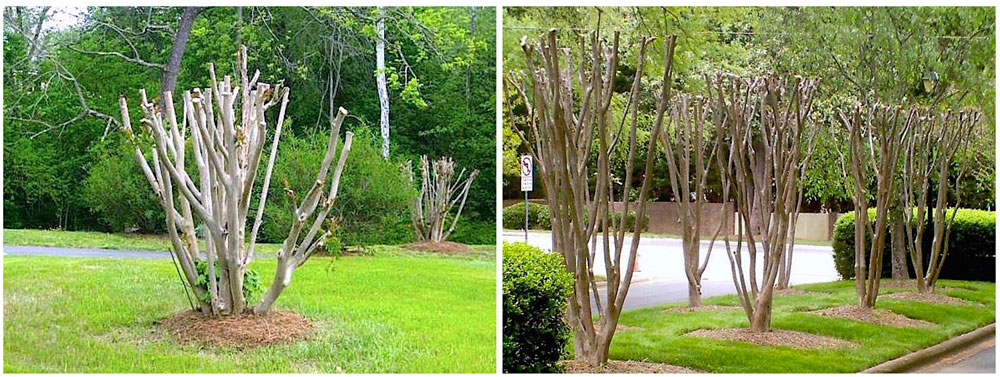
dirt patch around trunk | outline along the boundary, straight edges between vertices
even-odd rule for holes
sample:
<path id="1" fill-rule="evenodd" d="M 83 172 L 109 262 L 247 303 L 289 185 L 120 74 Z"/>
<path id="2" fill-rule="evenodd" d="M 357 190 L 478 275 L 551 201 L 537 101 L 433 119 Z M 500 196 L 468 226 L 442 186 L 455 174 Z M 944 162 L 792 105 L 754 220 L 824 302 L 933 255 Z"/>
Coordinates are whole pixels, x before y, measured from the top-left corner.
<path id="1" fill-rule="evenodd" d="M 818 292 L 805 290 L 792 287 L 788 288 L 782 289 L 775 289 L 772 294 L 776 297 L 785 296 L 808 295 L 812 295 L 823 294 L 822 292 Z"/>
<path id="2" fill-rule="evenodd" d="M 664 312 L 671 313 L 683 313 L 702 312 L 725 311 L 740 310 L 741 308 L 733 306 L 707 305 L 701 305 L 703 306 L 691 307 L 687 306 L 670 308 L 664 310 Z"/>
<path id="3" fill-rule="evenodd" d="M 818 349 L 826 349 L 853 346 L 854 343 L 844 340 L 827 336 L 788 330 L 779 330 L 773 329 L 766 333 L 753 333 L 747 328 L 729 328 L 727 329 L 700 329 L 687 333 L 687 335 L 724 340 L 745 342 L 763 346 L 787 346 L 795 348 Z"/>
<path id="4" fill-rule="evenodd" d="M 937 293 L 923 293 L 923 294 L 916 292 L 901 292 L 882 296 L 879 297 L 884 298 L 897 299 L 904 300 L 917 301 L 934 304 L 949 305 L 973 305 L 974 303 L 958 298 Z"/>
<path id="5" fill-rule="evenodd" d="M 618 324 L 616 327 L 616 331 L 628 331 L 641 330 L 641 328 L 639 327 L 626 325 L 622 324 Z"/>
<path id="6" fill-rule="evenodd" d="M 314 328 L 313 323 L 303 315 L 288 311 L 271 310 L 267 315 L 248 315 L 209 317 L 193 311 L 185 311 L 163 321 L 161 325 L 181 343 L 200 343 L 215 346 L 233 346 L 241 348 L 290 343 L 307 338 Z"/>
<path id="7" fill-rule="evenodd" d="M 625 360 L 610 360 L 601 367 L 597 367 L 591 366 L 584 362 L 579 360 L 566 360 L 559 363 L 566 369 L 566 373 L 575 374 L 587 374 L 604 373 L 617 374 L 640 373 L 699 373 L 699 371 L 691 369 L 668 364 Z"/>
<path id="8" fill-rule="evenodd" d="M 446 241 L 441 242 L 427 241 L 421 241 L 402 245 L 406 249 L 420 251 L 433 252 L 447 254 L 459 254 L 463 255 L 471 253 L 469 247 L 466 245 L 458 243 Z"/>
<path id="9" fill-rule="evenodd" d="M 825 316 L 841 318 L 863 322 L 895 327 L 930 327 L 935 325 L 931 322 L 910 318 L 888 310 L 879 308 L 871 309 L 855 305 L 849 305 L 829 308 L 810 312 L 809 313 Z"/>

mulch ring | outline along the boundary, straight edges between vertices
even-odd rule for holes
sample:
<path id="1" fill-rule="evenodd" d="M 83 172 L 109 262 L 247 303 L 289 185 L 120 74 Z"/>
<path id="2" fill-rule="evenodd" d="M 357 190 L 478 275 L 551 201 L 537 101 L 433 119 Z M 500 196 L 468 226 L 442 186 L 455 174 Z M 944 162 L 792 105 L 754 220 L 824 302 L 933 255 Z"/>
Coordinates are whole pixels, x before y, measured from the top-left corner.
<path id="1" fill-rule="evenodd" d="M 703 312 L 722 311 L 741 310 L 741 307 L 731 306 L 709 305 L 704 305 L 695 307 L 686 306 L 664 309 L 664 312 L 675 313 L 682 313 Z"/>
<path id="2" fill-rule="evenodd" d="M 575 374 L 610 373 L 616 374 L 637 373 L 700 373 L 699 371 L 669 364 L 624 360 L 609 360 L 603 365 L 599 367 L 591 366 L 585 362 L 580 360 L 565 360 L 558 363 L 564 367 L 566 373 Z"/>
<path id="3" fill-rule="evenodd" d="M 932 322 L 910 318 L 900 314 L 884 309 L 875 308 L 875 309 L 866 308 L 856 305 L 834 307 L 810 312 L 809 313 L 825 316 L 841 318 L 863 322 L 894 327 L 927 327 L 934 326 Z"/>
<path id="4" fill-rule="evenodd" d="M 729 328 L 725 329 L 700 329 L 685 334 L 692 336 L 750 343 L 763 346 L 787 346 L 795 348 L 816 349 L 823 349 L 855 346 L 853 342 L 827 336 L 796 331 L 774 329 L 765 333 L 755 333 L 746 328 Z"/>
<path id="5" fill-rule="evenodd" d="M 427 241 L 421 241 L 417 242 L 411 243 L 402 246 L 406 249 L 410 250 L 432 252 L 448 254 L 469 254 L 470 250 L 468 246 L 463 244 L 446 241 L 441 242 Z"/>
<path id="6" fill-rule="evenodd" d="M 941 294 L 935 293 L 904 292 L 903 292 L 886 295 L 880 295 L 879 298 L 885 298 L 905 300 L 925 302 L 926 303 L 946 305 L 966 305 L 975 304 L 975 303 L 958 298 Z"/>
<path id="7" fill-rule="evenodd" d="M 246 315 L 211 317 L 202 315 L 194 311 L 185 311 L 165 320 L 160 324 L 175 337 L 181 343 L 199 343 L 218 346 L 250 347 L 290 343 L 307 338 L 314 329 L 313 323 L 303 315 L 289 311 L 270 310 L 266 315 Z"/>

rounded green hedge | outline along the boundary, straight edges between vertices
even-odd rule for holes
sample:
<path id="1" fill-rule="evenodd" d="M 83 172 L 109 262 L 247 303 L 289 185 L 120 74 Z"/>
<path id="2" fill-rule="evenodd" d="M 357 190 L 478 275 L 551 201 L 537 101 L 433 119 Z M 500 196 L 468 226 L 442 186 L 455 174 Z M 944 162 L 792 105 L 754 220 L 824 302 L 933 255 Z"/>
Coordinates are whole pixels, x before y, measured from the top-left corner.
<path id="1" fill-rule="evenodd" d="M 551 230 L 551 218 L 548 206 L 529 202 L 528 213 L 529 211 L 529 228 L 534 229 Z M 518 203 L 504 208 L 502 214 L 503 228 L 508 229 L 524 229 L 524 220 L 525 205 L 523 201 Z M 627 229 L 632 230 L 636 222 L 636 215 L 635 211 L 629 211 L 626 217 L 626 225 Z M 643 230 L 647 230 L 649 223 L 649 215 L 644 216 L 642 224 Z M 614 223 L 620 222 L 620 213 L 614 211 L 611 215 Z"/>
<path id="2" fill-rule="evenodd" d="M 564 319 L 568 299 L 572 291 L 573 277 L 565 268 L 561 254 L 548 253 L 525 243 L 505 243 L 503 245 L 503 284 L 503 373 L 530 373 L 559 372 L 557 361 L 563 358 L 571 333 Z"/>
<path id="3" fill-rule="evenodd" d="M 995 249 L 996 217 L 995 212 L 969 209 L 958 209 L 949 238 L 949 250 L 940 277 L 944 279 L 987 281 L 995 281 Z M 854 278 L 854 230 L 855 212 L 850 212 L 840 217 L 835 224 L 833 240 L 834 262 L 839 275 L 844 279 Z M 926 264 L 929 259 L 929 251 L 933 238 L 933 224 L 928 220 L 925 230 L 923 258 Z M 887 237 L 882 271 L 885 278 L 891 276 L 891 237 Z M 914 278 L 912 263 L 907 262 L 909 275 Z M 874 208 L 869 213 L 869 218 L 874 219 Z M 869 235 L 865 237 L 870 242 L 872 237 Z M 891 234 L 891 226 L 886 233 Z"/>

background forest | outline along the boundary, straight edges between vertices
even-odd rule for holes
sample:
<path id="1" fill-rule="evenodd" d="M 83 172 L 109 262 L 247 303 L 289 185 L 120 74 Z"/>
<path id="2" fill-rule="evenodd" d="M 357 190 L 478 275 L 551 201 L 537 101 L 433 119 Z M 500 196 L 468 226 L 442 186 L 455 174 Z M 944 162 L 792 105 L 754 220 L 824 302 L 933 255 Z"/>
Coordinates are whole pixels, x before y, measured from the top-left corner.
<path id="1" fill-rule="evenodd" d="M 282 82 L 293 89 L 277 163 L 261 236 L 263 242 L 280 242 L 290 221 L 289 200 L 282 192 L 282 181 L 300 192 L 308 188 L 326 146 L 330 102 L 351 112 L 343 128 L 356 134 L 334 215 L 338 218 L 342 240 L 348 244 L 395 244 L 414 240 L 407 204 L 414 193 L 399 166 L 407 160 L 419 161 L 420 155 L 454 157 L 459 168 L 481 170 L 452 241 L 476 244 L 494 243 L 495 183 L 495 7 L 385 8 L 385 69 L 376 70 L 378 8 L 254 7 L 96 7 L 76 9 L 6 7 L 4 11 L 4 227 L 154 233 L 164 231 L 164 217 L 119 128 L 117 97 L 124 94 L 135 104 L 140 87 L 151 93 L 207 86 L 207 64 L 214 61 L 220 74 L 230 74 L 239 44 L 248 46 L 249 67 L 261 69 L 264 82 Z M 385 72 L 389 90 L 391 146 L 388 161 L 382 158 L 376 73 Z"/>
<path id="2" fill-rule="evenodd" d="M 599 28 L 605 38 L 617 27 L 622 31 L 621 60 L 612 107 L 617 122 L 623 121 L 634 70 L 637 40 L 644 35 L 658 38 L 647 53 L 647 76 L 638 99 L 640 146 L 647 141 L 655 104 L 653 94 L 662 83 L 656 75 L 663 70 L 663 36 L 677 34 L 673 80 L 673 91 L 704 95 L 706 76 L 725 71 L 741 75 L 792 74 L 822 78 L 813 108 L 814 124 L 820 127 L 813 157 L 806 175 L 804 212 L 834 211 L 843 212 L 853 209 L 839 159 L 838 149 L 848 150 L 830 135 L 840 127 L 836 112 L 860 102 L 877 100 L 891 104 L 920 104 L 938 109 L 972 107 L 983 111 L 988 136 L 976 141 L 975 153 L 960 160 L 973 166 L 969 178 L 962 180 L 962 207 L 994 209 L 995 51 L 995 19 L 993 7 L 781 7 L 724 7 L 532 8 L 504 7 L 503 60 L 505 73 L 524 69 L 524 56 L 519 43 L 523 35 L 533 39 L 550 28 L 558 28 L 564 39 L 571 33 L 585 33 Z M 525 108 L 508 84 L 504 83 L 503 198 L 519 198 L 517 155 L 525 153 L 510 123 L 524 121 Z M 652 200 L 671 201 L 665 154 L 661 152 L 657 156 L 650 196 Z M 627 145 L 620 143 L 612 155 L 612 173 L 624 170 Z M 719 201 L 718 171 L 712 169 L 707 195 L 711 201 Z M 645 155 L 637 155 L 637 161 L 645 161 Z"/>

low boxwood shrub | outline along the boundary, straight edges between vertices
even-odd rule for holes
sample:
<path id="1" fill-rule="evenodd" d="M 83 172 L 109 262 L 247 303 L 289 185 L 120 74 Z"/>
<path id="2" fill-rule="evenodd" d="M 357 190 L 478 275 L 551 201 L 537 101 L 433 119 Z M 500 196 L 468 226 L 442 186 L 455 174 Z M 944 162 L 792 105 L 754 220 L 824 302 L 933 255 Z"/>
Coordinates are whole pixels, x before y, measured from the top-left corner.
<path id="1" fill-rule="evenodd" d="M 506 229 L 524 229 L 525 219 L 524 220 L 525 210 L 525 202 L 518 203 L 504 208 L 502 213 L 503 227 Z M 551 229 L 550 223 L 546 220 L 543 227 L 539 220 L 543 215 L 547 220 L 549 209 L 547 205 L 529 202 L 528 210 L 529 222 L 529 228 L 534 229 Z M 540 214 L 544 211 L 544 215 Z"/>
<path id="2" fill-rule="evenodd" d="M 525 243 L 504 243 L 503 245 L 503 284 L 503 373 L 528 373 L 559 372 L 556 362 L 564 357 L 570 337 L 570 330 L 564 319 L 568 298 L 572 292 L 573 277 L 565 268 L 561 254 L 547 253 Z"/>
<path id="3" fill-rule="evenodd" d="M 995 212 L 969 209 L 958 209 L 949 238 L 949 250 L 940 277 L 944 279 L 989 281 L 995 281 L 995 227 L 996 221 Z M 844 279 L 854 278 L 854 232 L 855 212 L 850 212 L 840 217 L 835 224 L 832 246 L 833 246 L 835 266 L 840 276 Z M 926 264 L 930 257 L 929 249 L 933 240 L 933 223 L 929 220 L 924 220 L 928 222 L 925 229 L 923 260 Z M 885 278 L 891 276 L 891 237 L 887 237 L 882 271 Z M 911 277 L 914 277 L 912 265 L 907 258 L 908 271 Z M 874 220 L 875 213 L 873 208 L 869 213 L 869 218 Z M 871 242 L 871 235 L 866 235 L 867 242 Z"/>

